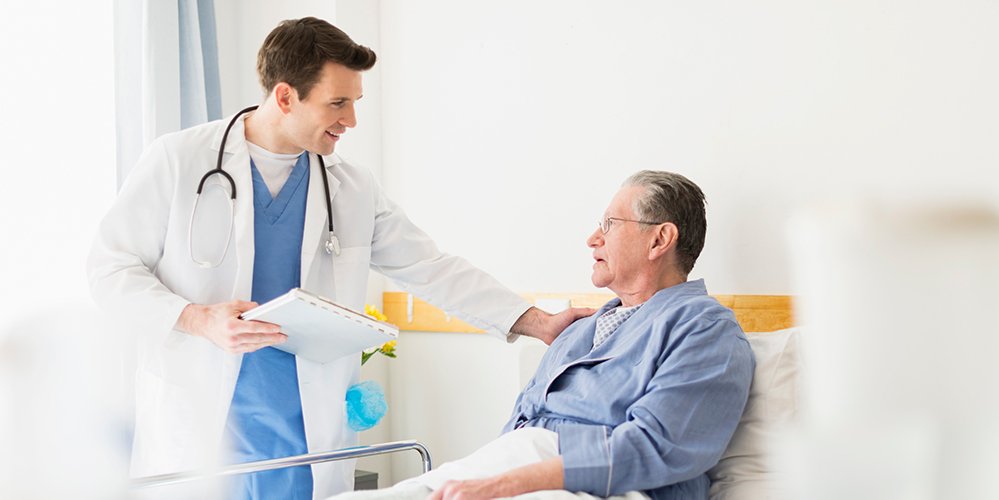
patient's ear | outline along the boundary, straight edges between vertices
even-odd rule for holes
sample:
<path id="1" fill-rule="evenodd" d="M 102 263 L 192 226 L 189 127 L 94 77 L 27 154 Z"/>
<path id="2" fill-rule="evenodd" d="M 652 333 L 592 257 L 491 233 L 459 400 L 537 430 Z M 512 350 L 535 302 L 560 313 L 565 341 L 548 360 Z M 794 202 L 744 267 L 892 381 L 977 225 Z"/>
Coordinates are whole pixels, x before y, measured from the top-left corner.
<path id="1" fill-rule="evenodd" d="M 675 248 L 678 242 L 679 235 L 679 231 L 676 225 L 670 222 L 666 222 L 657 226 L 653 229 L 654 233 L 654 238 L 652 239 L 648 254 L 649 260 L 656 260 Z"/>

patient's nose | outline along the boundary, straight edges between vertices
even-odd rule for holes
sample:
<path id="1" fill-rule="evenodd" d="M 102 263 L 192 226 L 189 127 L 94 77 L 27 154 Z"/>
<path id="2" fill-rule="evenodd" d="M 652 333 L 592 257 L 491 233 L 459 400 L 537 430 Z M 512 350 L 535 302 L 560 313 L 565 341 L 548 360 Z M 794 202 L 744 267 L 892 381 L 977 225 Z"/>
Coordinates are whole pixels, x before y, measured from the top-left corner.
<path id="1" fill-rule="evenodd" d="M 598 226 L 591 235 L 586 239 L 587 246 L 591 248 L 595 248 L 603 244 L 603 239 L 601 230 Z"/>

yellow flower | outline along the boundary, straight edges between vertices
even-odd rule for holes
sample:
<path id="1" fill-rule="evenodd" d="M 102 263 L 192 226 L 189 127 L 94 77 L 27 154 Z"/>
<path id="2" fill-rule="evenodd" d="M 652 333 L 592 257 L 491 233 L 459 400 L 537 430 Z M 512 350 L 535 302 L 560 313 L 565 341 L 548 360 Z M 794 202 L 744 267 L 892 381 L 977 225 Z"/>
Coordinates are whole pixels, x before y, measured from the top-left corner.
<path id="1" fill-rule="evenodd" d="M 397 340 L 391 340 L 379 347 L 366 350 L 361 353 L 361 364 L 366 363 L 373 355 L 380 353 L 385 356 L 391 358 L 396 358 L 395 348 L 396 350 Z M 387 321 L 387 316 L 379 311 L 374 305 L 366 304 L 364 310 L 366 315 L 378 321 Z"/>
<path id="2" fill-rule="evenodd" d="M 395 340 L 391 340 L 382 345 L 380 349 L 382 353 L 386 355 L 390 355 L 394 354 L 397 341 Z"/>
<path id="3" fill-rule="evenodd" d="M 376 306 L 369 304 L 365 304 L 365 314 L 374 319 L 381 321 L 387 321 L 387 316 L 378 310 Z"/>

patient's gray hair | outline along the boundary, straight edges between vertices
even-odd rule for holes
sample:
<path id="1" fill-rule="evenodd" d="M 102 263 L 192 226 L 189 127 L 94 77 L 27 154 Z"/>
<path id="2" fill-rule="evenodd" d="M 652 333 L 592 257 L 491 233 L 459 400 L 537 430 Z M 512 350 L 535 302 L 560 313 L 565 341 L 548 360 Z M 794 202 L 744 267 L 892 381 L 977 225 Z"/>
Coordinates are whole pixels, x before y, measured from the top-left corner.
<path id="1" fill-rule="evenodd" d="M 664 171 L 643 170 L 631 175 L 622 186 L 634 186 L 647 188 L 645 194 L 634 202 L 634 212 L 639 220 L 661 223 L 671 221 L 678 229 L 677 253 L 680 269 L 686 275 L 691 271 L 703 247 L 706 233 L 705 196 L 697 185 L 682 175 Z"/>

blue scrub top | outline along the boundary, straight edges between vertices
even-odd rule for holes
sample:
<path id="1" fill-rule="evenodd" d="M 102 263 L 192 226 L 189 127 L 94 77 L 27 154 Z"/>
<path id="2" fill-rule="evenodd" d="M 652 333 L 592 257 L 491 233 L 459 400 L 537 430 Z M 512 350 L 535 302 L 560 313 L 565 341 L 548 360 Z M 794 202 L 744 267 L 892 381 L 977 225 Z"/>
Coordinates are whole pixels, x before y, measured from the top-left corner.
<path id="1" fill-rule="evenodd" d="M 252 353 L 244 354 L 226 427 L 227 442 L 232 446 L 232 463 L 238 463 L 303 454 L 307 451 L 295 356 L 268 346 Z M 306 151 L 299 158 L 284 186 L 273 199 L 259 171 L 251 161 L 254 204 L 255 251 L 251 300 L 262 304 L 300 285 L 301 253 L 309 178 L 309 159 Z M 313 487 L 311 470 L 309 465 L 237 476 L 232 483 L 231 499 L 311 499 Z"/>

